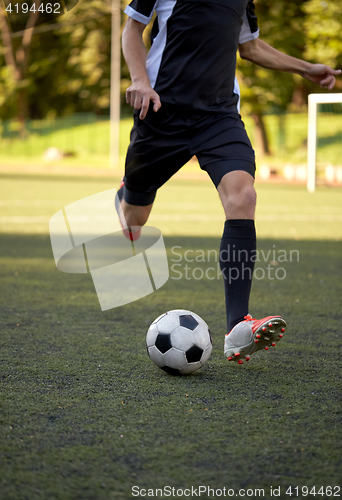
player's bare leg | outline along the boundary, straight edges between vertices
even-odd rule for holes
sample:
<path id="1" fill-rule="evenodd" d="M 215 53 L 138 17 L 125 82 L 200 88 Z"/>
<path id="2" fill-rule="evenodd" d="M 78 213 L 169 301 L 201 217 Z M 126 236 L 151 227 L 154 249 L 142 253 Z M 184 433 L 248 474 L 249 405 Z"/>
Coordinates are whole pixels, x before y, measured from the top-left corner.
<path id="1" fill-rule="evenodd" d="M 256 203 L 256 193 L 254 187 L 254 179 L 248 172 L 236 170 L 228 173 L 224 175 L 217 189 L 226 215 L 226 220 L 233 219 L 247 219 L 254 220 Z"/>
<path id="2" fill-rule="evenodd" d="M 254 222 L 256 195 L 254 188 L 254 179 L 249 173 L 242 171 L 234 171 L 226 174 L 222 179 L 218 187 L 219 193 L 226 217 L 225 227 L 220 250 L 220 263 L 225 286 L 227 321 L 227 333 L 225 337 L 224 352 L 229 361 L 236 361 L 240 364 L 249 360 L 251 354 L 263 348 L 267 350 L 283 337 L 286 325 L 285 321 L 279 316 L 272 316 L 257 320 L 248 315 L 248 305 L 253 273 L 256 254 L 256 240 Z"/>
<path id="3" fill-rule="evenodd" d="M 117 196 L 115 200 L 115 207 L 117 211 L 119 217 L 123 232 L 126 237 L 132 241 L 136 240 L 140 237 L 141 227 L 146 224 L 149 216 L 152 209 L 153 203 L 145 206 L 135 205 L 130 204 L 125 201 L 122 195 L 122 189 L 124 185 L 122 180 Z"/>
<path id="4" fill-rule="evenodd" d="M 150 213 L 152 209 L 153 204 L 145 206 L 141 206 L 133 205 L 129 204 L 123 199 L 120 204 L 118 211 L 119 216 L 120 220 L 125 236 L 133 241 L 139 238 L 140 236 L 141 227 L 146 224 Z"/>
<path id="5" fill-rule="evenodd" d="M 144 206 L 133 205 L 129 204 L 123 199 L 121 202 L 121 207 L 124 218 L 128 227 L 137 226 L 141 226 L 145 225 L 147 221 L 153 206 L 153 204 L 148 205 Z"/>

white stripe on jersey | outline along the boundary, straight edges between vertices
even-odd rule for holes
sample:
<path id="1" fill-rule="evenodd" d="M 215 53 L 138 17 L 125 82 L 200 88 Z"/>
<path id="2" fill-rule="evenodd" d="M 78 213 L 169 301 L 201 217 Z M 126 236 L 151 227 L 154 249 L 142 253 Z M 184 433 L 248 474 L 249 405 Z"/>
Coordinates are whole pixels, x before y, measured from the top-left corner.
<path id="1" fill-rule="evenodd" d="M 172 13 L 177 0 L 156 0 L 156 1 L 148 17 L 134 9 L 129 4 L 126 8 L 124 12 L 130 17 L 139 22 L 146 25 L 151 21 L 155 10 L 158 17 L 158 33 L 154 39 L 146 61 L 146 66 L 147 72 L 152 88 L 155 86 L 163 55 L 167 40 L 167 22 Z M 259 29 L 253 33 L 249 24 L 246 12 L 244 12 L 242 19 L 243 22 L 239 38 L 239 45 L 255 39 L 259 37 Z M 237 105 L 238 111 L 240 110 L 240 91 L 238 82 L 235 76 L 234 87 L 234 93 L 239 96 L 239 99 Z"/>
<path id="2" fill-rule="evenodd" d="M 242 19 L 243 21 L 243 26 L 242 24 L 239 40 L 239 44 L 242 44 L 255 39 L 259 37 L 259 28 L 256 32 L 252 33 L 249 25 L 246 12 L 243 15 Z"/>
<path id="3" fill-rule="evenodd" d="M 130 17 L 139 22 L 146 25 L 151 21 L 153 14 L 154 11 L 152 11 L 151 15 L 148 17 L 147 17 L 133 9 L 128 5 L 125 10 L 124 12 Z"/>

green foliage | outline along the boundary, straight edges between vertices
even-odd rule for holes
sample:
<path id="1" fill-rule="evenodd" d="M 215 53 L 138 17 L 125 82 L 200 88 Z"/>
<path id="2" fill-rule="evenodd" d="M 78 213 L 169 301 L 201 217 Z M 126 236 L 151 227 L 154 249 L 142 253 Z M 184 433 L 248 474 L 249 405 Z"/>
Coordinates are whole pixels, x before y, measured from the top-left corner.
<path id="1" fill-rule="evenodd" d="M 64 115 L 76 112 L 94 112 L 98 114 L 109 114 L 110 81 L 111 25 L 111 14 L 110 7 L 111 3 L 105 0 L 89 0 L 80 3 L 66 16 L 62 18 L 62 28 L 53 33 L 44 33 L 37 36 L 35 49 L 39 51 L 39 46 L 49 38 L 53 37 L 54 50 L 47 51 L 48 61 L 44 65 L 45 70 L 44 77 L 40 79 L 35 91 L 36 97 L 43 87 L 48 89 L 44 96 L 37 99 L 40 108 L 35 116 L 43 117 L 49 115 Z M 35 51 L 33 58 L 35 67 L 40 67 L 44 56 Z M 129 78 L 129 73 L 125 62 L 122 56 L 121 78 L 125 79 Z M 121 6 L 123 10 L 128 2 L 123 0 Z M 124 21 L 124 13 L 121 20 Z"/>
<path id="2" fill-rule="evenodd" d="M 241 93 L 242 111 L 245 113 L 270 111 L 271 109 L 286 110 L 291 101 L 295 89 L 304 83 L 298 76 L 265 69 L 243 60 L 239 60 L 237 73 L 241 86 Z M 268 0 L 259 0 L 256 4 L 256 10 L 260 31 L 260 38 L 278 50 L 292 56 L 301 58 L 305 45 L 305 35 L 303 31 L 304 15 L 301 8 L 304 1 L 290 2 L 283 0 L 275 2 Z"/>
<path id="3" fill-rule="evenodd" d="M 80 3 L 66 15 L 58 19 L 59 24 L 49 26 L 36 28 L 31 45 L 31 53 L 26 81 L 26 87 L 29 100 L 30 118 L 39 118 L 65 115 L 75 112 L 90 111 L 99 114 L 108 114 L 109 108 L 111 21 L 110 1 L 102 0 L 87 0 Z M 14 102 L 11 108 L 6 98 L 6 104 L 0 104 L 0 116 L 5 119 L 15 116 L 15 91 L 19 88 L 18 84 L 11 95 L 7 91 L 6 97 L 13 95 Z M 4 74 L 0 74 L 0 86 L 7 88 L 9 83 Z M 21 38 L 15 36 L 12 40 L 15 49 L 20 44 Z M 4 66 L 4 47 L 1 46 L 0 63 Z M 123 64 L 123 76 L 128 76 L 127 69 Z"/>
<path id="4" fill-rule="evenodd" d="M 13 111 L 15 108 L 15 96 L 17 88 L 14 75 L 12 68 L 7 66 L 3 66 L 0 70 L 0 110 L 6 110 L 5 114 L 13 115 Z"/>
<path id="5" fill-rule="evenodd" d="M 307 14 L 304 26 L 307 37 L 305 56 L 312 60 L 318 59 L 323 63 L 331 65 L 333 67 L 341 67 L 342 63 L 342 41 L 341 37 L 342 19 L 342 3 L 337 1 L 308 0 L 303 7 L 304 12 Z"/>
<path id="6" fill-rule="evenodd" d="M 65 71 L 58 75 L 57 94 L 64 96 L 72 96 L 75 111 L 93 111 L 101 114 L 105 109 L 108 114 L 109 102 L 110 68 L 110 56 L 111 20 L 109 4 L 104 0 L 93 0 L 89 2 L 81 2 L 79 7 L 72 10 L 65 21 L 66 26 L 61 29 L 60 36 L 68 41 L 68 50 Z M 98 17 L 99 12 L 103 14 Z"/>
<path id="7" fill-rule="evenodd" d="M 17 91 L 24 86 L 29 100 L 29 114 L 31 118 L 39 118 L 64 115 L 76 112 L 90 111 L 99 114 L 108 114 L 109 103 L 111 24 L 110 2 L 106 0 L 88 0 L 79 2 L 68 14 L 58 18 L 58 25 L 38 26 L 32 39 L 30 59 L 27 73 L 22 81 L 15 86 L 12 71 L 5 66 L 3 41 L 0 41 L 0 117 L 4 119 L 14 117 L 17 111 Z M 261 38 L 279 50 L 296 57 L 306 57 L 316 62 L 328 63 L 334 66 L 342 65 L 342 46 L 341 37 L 342 9 L 341 2 L 325 2 L 318 0 L 279 1 L 257 0 L 256 7 L 261 33 Z M 274 110 L 297 109 L 304 103 L 307 93 L 317 87 L 297 76 L 259 68 L 246 61 L 239 60 L 237 73 L 241 84 L 243 113 Z M 127 66 L 122 56 L 122 96 L 129 83 L 129 74 Z M 15 36 L 12 39 L 14 54 L 22 39 Z M 150 25 L 145 32 L 145 42 L 149 37 Z M 129 1 L 121 0 L 122 11 Z M 122 24 L 126 21 L 122 12 Z"/>
<path id="8" fill-rule="evenodd" d="M 300 0 L 296 2 L 281 0 L 274 2 L 267 0 L 257 0 L 256 7 L 260 29 L 260 38 L 282 52 L 301 59 L 306 58 L 315 63 L 328 64 L 335 68 L 342 65 L 342 43 L 340 34 L 342 26 L 342 6 L 341 2 L 315 0 Z M 288 109 L 296 110 L 305 104 L 308 93 L 320 90 L 317 86 L 305 80 L 298 76 L 264 69 L 256 66 L 246 61 L 238 61 L 238 76 L 241 84 L 242 106 L 243 112 L 248 113 L 255 111 L 283 110 Z M 337 81 L 337 87 L 341 85 Z"/>

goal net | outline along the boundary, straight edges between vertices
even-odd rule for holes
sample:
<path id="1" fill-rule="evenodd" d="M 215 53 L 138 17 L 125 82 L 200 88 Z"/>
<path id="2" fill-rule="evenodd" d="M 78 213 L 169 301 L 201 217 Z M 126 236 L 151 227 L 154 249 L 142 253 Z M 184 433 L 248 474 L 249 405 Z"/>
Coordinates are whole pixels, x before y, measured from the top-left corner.
<path id="1" fill-rule="evenodd" d="M 326 171 L 332 182 L 335 178 L 335 170 L 339 178 L 342 174 L 342 168 L 337 165 L 342 165 L 342 93 L 326 94 L 310 94 L 308 100 L 308 139 L 307 162 L 307 188 L 309 192 L 314 193 L 316 186 L 316 164 L 325 165 Z M 320 119 L 316 120 L 319 115 Z"/>

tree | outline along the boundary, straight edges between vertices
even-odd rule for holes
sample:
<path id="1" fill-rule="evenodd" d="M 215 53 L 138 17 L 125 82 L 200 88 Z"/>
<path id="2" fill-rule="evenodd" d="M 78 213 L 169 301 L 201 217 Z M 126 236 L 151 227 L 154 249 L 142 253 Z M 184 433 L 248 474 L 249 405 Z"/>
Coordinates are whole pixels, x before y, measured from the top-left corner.
<path id="1" fill-rule="evenodd" d="M 64 38 L 67 43 L 66 52 L 67 57 L 65 71 L 58 75 L 56 90 L 60 96 L 71 97 L 75 110 L 92 111 L 99 114 L 105 110 L 108 114 L 109 102 L 110 72 L 111 6 L 111 2 L 104 0 L 92 0 L 87 2 L 81 2 L 77 8 L 70 12 L 60 32 L 60 36 Z"/>
<path id="2" fill-rule="evenodd" d="M 36 27 L 34 31 L 30 30 L 30 56 L 26 61 L 25 78 L 21 82 L 14 77 L 15 66 L 9 59 L 11 52 L 6 47 L 14 47 L 13 52 L 26 40 L 9 33 L 8 25 L 1 27 L 3 41 L 0 50 L 0 91 L 0 117 L 11 118 L 17 115 L 18 104 L 18 96 L 21 86 L 25 86 L 27 104 L 25 112 L 25 117 L 40 118 L 48 116 L 65 115 L 75 112 L 90 111 L 100 114 L 109 114 L 110 64 L 111 18 L 111 0 L 88 0 L 78 4 L 74 9 L 59 18 L 57 23 Z"/>
<path id="3" fill-rule="evenodd" d="M 33 29 L 37 21 L 39 14 L 38 9 L 42 0 L 35 0 L 36 9 L 29 12 L 24 32 L 21 38 L 16 39 L 12 38 L 10 28 L 3 3 L 0 4 L 0 27 L 2 38 L 2 52 L 6 65 L 5 71 L 1 69 L 2 85 L 6 97 L 13 97 L 17 94 L 17 116 L 22 124 L 22 131 L 24 131 L 25 121 L 28 115 L 28 103 L 27 88 L 30 83 L 27 73 L 30 56 L 31 46 L 33 33 Z"/>
<path id="4" fill-rule="evenodd" d="M 302 8 L 307 15 L 304 23 L 306 38 L 306 45 L 305 56 L 311 60 L 318 60 L 337 68 L 342 68 L 342 40 L 341 36 L 342 20 L 342 2 L 334 1 L 308 0 Z M 336 84 L 337 88 L 342 88 L 342 81 L 337 79 Z"/>
<path id="5" fill-rule="evenodd" d="M 256 136 L 254 142 L 260 156 L 269 154 L 270 150 L 268 142 L 268 138 L 264 123 L 263 116 L 265 112 L 276 111 L 283 114 L 291 102 L 298 107 L 305 103 L 306 87 L 304 82 L 298 75 L 276 72 L 258 67 L 247 61 L 238 60 L 237 74 L 241 88 L 241 100 L 243 113 L 248 113 L 253 117 L 256 127 Z M 292 1 L 284 0 L 271 1 L 267 0 L 260 0 L 255 3 L 260 29 L 260 35 L 262 39 L 277 49 L 292 56 L 302 58 L 305 47 L 305 35 L 303 27 L 304 21 L 304 13 L 302 9 L 305 0 Z"/>

